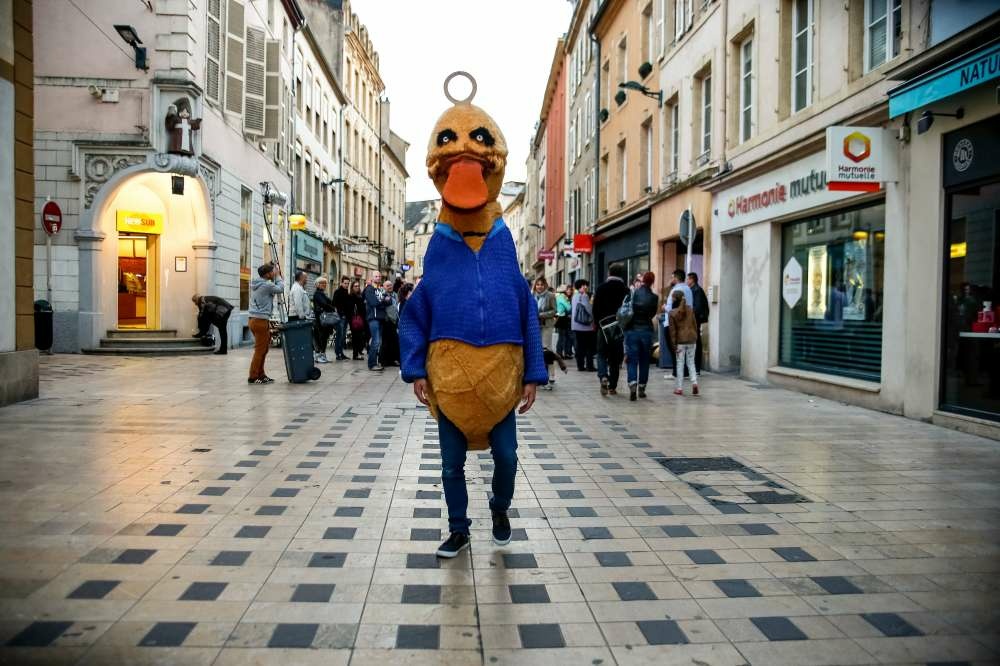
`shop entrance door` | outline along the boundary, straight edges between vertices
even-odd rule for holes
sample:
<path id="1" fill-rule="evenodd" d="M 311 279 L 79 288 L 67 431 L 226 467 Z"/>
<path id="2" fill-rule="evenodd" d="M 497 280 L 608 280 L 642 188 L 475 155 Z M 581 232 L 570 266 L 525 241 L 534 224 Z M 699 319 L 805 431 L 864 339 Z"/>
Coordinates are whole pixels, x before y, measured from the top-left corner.
<path id="1" fill-rule="evenodd" d="M 117 316 L 117 325 L 119 329 L 155 329 L 158 324 L 155 307 L 157 292 L 156 278 L 157 235 L 124 233 L 119 235 L 117 265 L 118 273 Z"/>
<path id="2" fill-rule="evenodd" d="M 720 274 L 713 277 L 713 284 L 719 287 L 718 302 L 711 315 L 716 318 L 718 334 L 718 352 L 717 361 L 719 370 L 739 370 L 741 366 L 743 292 L 743 238 L 742 231 L 721 235 L 721 249 Z"/>

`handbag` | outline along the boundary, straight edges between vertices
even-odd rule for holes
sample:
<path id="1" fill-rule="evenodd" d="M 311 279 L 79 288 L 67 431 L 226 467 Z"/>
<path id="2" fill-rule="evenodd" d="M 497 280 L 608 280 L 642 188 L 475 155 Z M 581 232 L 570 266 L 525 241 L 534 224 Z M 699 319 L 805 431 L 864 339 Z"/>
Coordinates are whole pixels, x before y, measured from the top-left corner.
<path id="1" fill-rule="evenodd" d="M 626 327 L 632 321 L 634 313 L 632 306 L 632 295 L 630 292 L 625 298 L 622 304 L 619 308 L 616 315 L 617 320 L 621 327 Z"/>
<path id="2" fill-rule="evenodd" d="M 592 325 L 593 319 L 592 315 L 582 303 L 578 302 L 574 314 L 574 322 L 583 326 L 588 326 Z"/>
<path id="3" fill-rule="evenodd" d="M 624 332 L 618 320 L 616 315 L 611 315 L 600 320 L 599 325 L 600 331 L 606 343 L 611 344 L 622 341 L 624 337 Z"/>
<path id="4" fill-rule="evenodd" d="M 386 307 L 386 320 L 393 324 L 397 324 L 399 319 L 399 312 L 396 303 Z"/>
<path id="5" fill-rule="evenodd" d="M 352 331 L 359 331 L 363 330 L 364 326 L 364 319 L 359 314 L 355 314 L 350 321 L 350 327 Z"/>
<path id="6" fill-rule="evenodd" d="M 319 314 L 319 324 L 325 328 L 332 328 L 337 326 L 341 320 L 339 314 L 333 311 L 324 311 Z"/>

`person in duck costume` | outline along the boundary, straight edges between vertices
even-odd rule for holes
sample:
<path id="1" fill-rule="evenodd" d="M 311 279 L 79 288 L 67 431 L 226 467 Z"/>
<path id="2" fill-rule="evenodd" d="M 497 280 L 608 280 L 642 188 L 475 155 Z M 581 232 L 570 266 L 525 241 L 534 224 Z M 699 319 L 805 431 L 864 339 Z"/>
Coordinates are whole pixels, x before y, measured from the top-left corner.
<path id="1" fill-rule="evenodd" d="M 528 411 L 534 402 L 538 385 L 548 382 L 536 306 L 519 266 L 512 236 L 502 218 L 498 197 L 503 181 L 508 150 L 502 133 L 488 113 L 470 103 L 476 90 L 474 78 L 458 71 L 445 80 L 445 94 L 453 104 L 439 118 L 431 134 L 426 161 L 428 174 L 442 198 L 441 213 L 424 259 L 424 275 L 407 302 L 400 323 L 403 380 L 414 385 L 414 393 L 438 421 L 442 461 L 442 479 L 448 511 L 450 536 L 436 552 L 440 557 L 453 557 L 469 546 L 468 498 L 464 470 L 467 449 L 491 449 L 494 465 L 491 506 L 494 542 L 506 546 L 512 535 L 507 513 L 513 496 L 517 462 L 516 414 Z M 472 84 L 472 94 L 465 100 L 455 100 L 447 89 L 452 77 L 465 75 Z"/>

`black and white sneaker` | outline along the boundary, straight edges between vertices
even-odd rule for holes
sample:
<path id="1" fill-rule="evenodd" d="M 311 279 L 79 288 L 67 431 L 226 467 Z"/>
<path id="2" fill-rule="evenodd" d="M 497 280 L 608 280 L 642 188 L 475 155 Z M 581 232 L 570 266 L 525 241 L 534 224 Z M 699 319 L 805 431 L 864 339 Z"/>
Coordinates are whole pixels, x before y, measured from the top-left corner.
<path id="1" fill-rule="evenodd" d="M 492 510 L 493 526 L 492 533 L 495 544 L 499 546 L 504 546 L 510 543 L 512 532 L 507 512 Z"/>
<path id="2" fill-rule="evenodd" d="M 470 539 L 468 534 L 457 532 L 452 532 L 447 540 L 440 545 L 436 552 L 438 557 L 451 559 L 455 557 L 462 551 L 470 547 Z"/>

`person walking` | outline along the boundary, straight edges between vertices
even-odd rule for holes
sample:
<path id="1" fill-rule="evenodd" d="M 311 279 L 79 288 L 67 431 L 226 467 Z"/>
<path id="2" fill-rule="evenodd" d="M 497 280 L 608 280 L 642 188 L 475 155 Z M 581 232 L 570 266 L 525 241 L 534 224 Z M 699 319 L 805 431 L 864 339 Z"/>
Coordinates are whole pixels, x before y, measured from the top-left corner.
<path id="1" fill-rule="evenodd" d="M 348 328 L 353 309 L 350 293 L 350 279 L 344 276 L 340 282 L 340 286 L 334 291 L 333 298 L 333 303 L 337 313 L 340 318 L 335 328 L 335 341 L 334 339 L 336 361 L 348 360 L 344 352 L 344 347 Z"/>
<path id="2" fill-rule="evenodd" d="M 575 355 L 578 371 L 583 372 L 595 372 L 594 360 L 595 346 L 595 337 L 593 312 L 589 294 L 589 282 L 584 279 L 578 279 L 574 284 L 575 291 L 571 303 L 571 327 L 575 345 Z"/>
<path id="3" fill-rule="evenodd" d="M 271 384 L 274 380 L 265 375 L 265 361 L 270 345 L 270 320 L 273 309 L 273 297 L 284 292 L 284 285 L 279 272 L 274 265 L 267 263 L 258 268 L 258 277 L 252 280 L 248 313 L 250 330 L 254 337 L 254 352 L 249 371 L 248 384 Z"/>
<path id="4" fill-rule="evenodd" d="M 349 318 L 352 341 L 352 360 L 362 360 L 368 341 L 368 331 L 366 322 L 367 310 L 360 282 L 356 280 L 351 284 L 349 298 Z"/>
<path id="5" fill-rule="evenodd" d="M 685 297 L 686 302 L 690 304 L 693 299 L 692 293 L 685 281 L 685 275 L 682 270 L 678 269 L 672 273 L 662 308 L 661 321 L 663 330 L 661 339 L 660 356 L 660 368 L 671 369 L 676 373 L 674 353 L 674 346 L 670 344 L 669 328 L 669 313 L 672 307 L 673 293 L 680 291 Z M 665 375 L 665 379 L 671 379 L 673 375 Z M 683 372 L 683 365 L 680 370 Z"/>
<path id="6" fill-rule="evenodd" d="M 198 331 L 193 337 L 205 340 L 210 338 L 209 328 L 214 325 L 219 332 L 220 344 L 219 349 L 213 354 L 226 355 L 228 350 L 228 322 L 234 306 L 224 299 L 216 296 L 203 296 L 199 294 L 194 294 L 191 299 L 198 309 L 197 321 L 198 325 Z"/>
<path id="7" fill-rule="evenodd" d="M 305 290 L 305 286 L 308 278 L 307 274 L 301 270 L 296 270 L 293 283 L 290 289 L 288 311 L 288 321 L 303 321 L 309 318 L 312 308 L 309 297 Z"/>
<path id="8" fill-rule="evenodd" d="M 651 290 L 655 279 L 655 273 L 647 272 L 642 276 L 641 286 L 633 292 L 631 301 L 633 316 L 624 326 L 624 341 L 627 360 L 627 377 L 631 402 L 641 398 L 646 398 L 646 388 L 648 380 L 650 359 L 652 354 L 653 336 L 655 327 L 654 322 L 658 307 L 658 296 Z"/>
<path id="9" fill-rule="evenodd" d="M 594 320 L 597 326 L 596 332 L 597 370 L 600 381 L 602 396 L 617 395 L 617 388 L 624 351 L 622 331 L 615 321 L 618 310 L 631 291 L 626 281 L 626 269 L 624 264 L 617 263 L 609 266 L 609 278 L 595 289 L 592 310 Z"/>
<path id="10" fill-rule="evenodd" d="M 676 356 L 675 378 L 676 386 L 674 391 L 675 395 L 683 395 L 684 368 L 686 364 L 692 382 L 692 391 L 693 395 L 699 395 L 698 374 L 695 366 L 694 355 L 697 336 L 696 330 L 697 324 L 693 309 L 688 305 L 682 292 L 678 290 L 672 293 L 671 309 L 668 315 L 670 320 L 669 327 L 671 348 L 675 350 Z"/>
<path id="11" fill-rule="evenodd" d="M 334 327 L 323 324 L 323 313 L 336 313 L 336 308 L 332 299 L 327 295 L 328 279 L 325 275 L 321 275 L 316 281 L 316 285 L 312 300 L 314 320 L 314 338 L 318 363 L 330 363 L 325 353 L 330 336 L 334 333 Z"/>
<path id="12" fill-rule="evenodd" d="M 703 357 L 702 336 L 702 326 L 708 322 L 710 311 L 709 301 L 705 292 L 700 285 L 697 273 L 690 271 L 687 275 L 687 284 L 691 291 L 692 295 L 691 305 L 695 315 L 697 327 L 697 339 L 695 353 L 695 363 L 698 373 L 701 374 L 702 370 Z"/>
<path id="13" fill-rule="evenodd" d="M 533 294 L 537 308 L 538 317 L 543 344 L 543 351 L 550 348 L 555 328 L 556 308 L 556 297 L 549 288 L 547 281 L 544 277 L 539 277 L 535 280 Z M 552 391 L 555 383 L 555 364 L 547 361 L 546 366 L 548 374 L 548 383 L 541 388 Z"/>
<path id="14" fill-rule="evenodd" d="M 399 315 L 398 302 L 398 295 L 396 291 L 396 283 L 401 285 L 401 281 L 393 282 L 385 281 L 383 288 L 392 300 L 385 310 L 386 316 L 382 328 L 382 342 L 380 352 L 380 364 L 384 367 L 393 367 L 399 365 L 399 349 L 398 326 Z"/>
<path id="15" fill-rule="evenodd" d="M 572 359 L 574 354 L 571 320 L 573 285 L 561 285 L 556 294 L 556 314 L 555 327 L 557 339 L 556 346 L 556 352 L 562 359 Z"/>
<path id="16" fill-rule="evenodd" d="M 363 295 L 369 332 L 369 340 L 367 366 L 370 371 L 381 371 L 385 369 L 379 362 L 379 355 L 382 344 L 382 334 L 383 326 L 386 320 L 386 309 L 391 303 L 391 296 L 387 293 L 382 284 L 382 277 L 380 273 L 375 273 L 372 277 L 372 282 L 365 288 Z"/>

